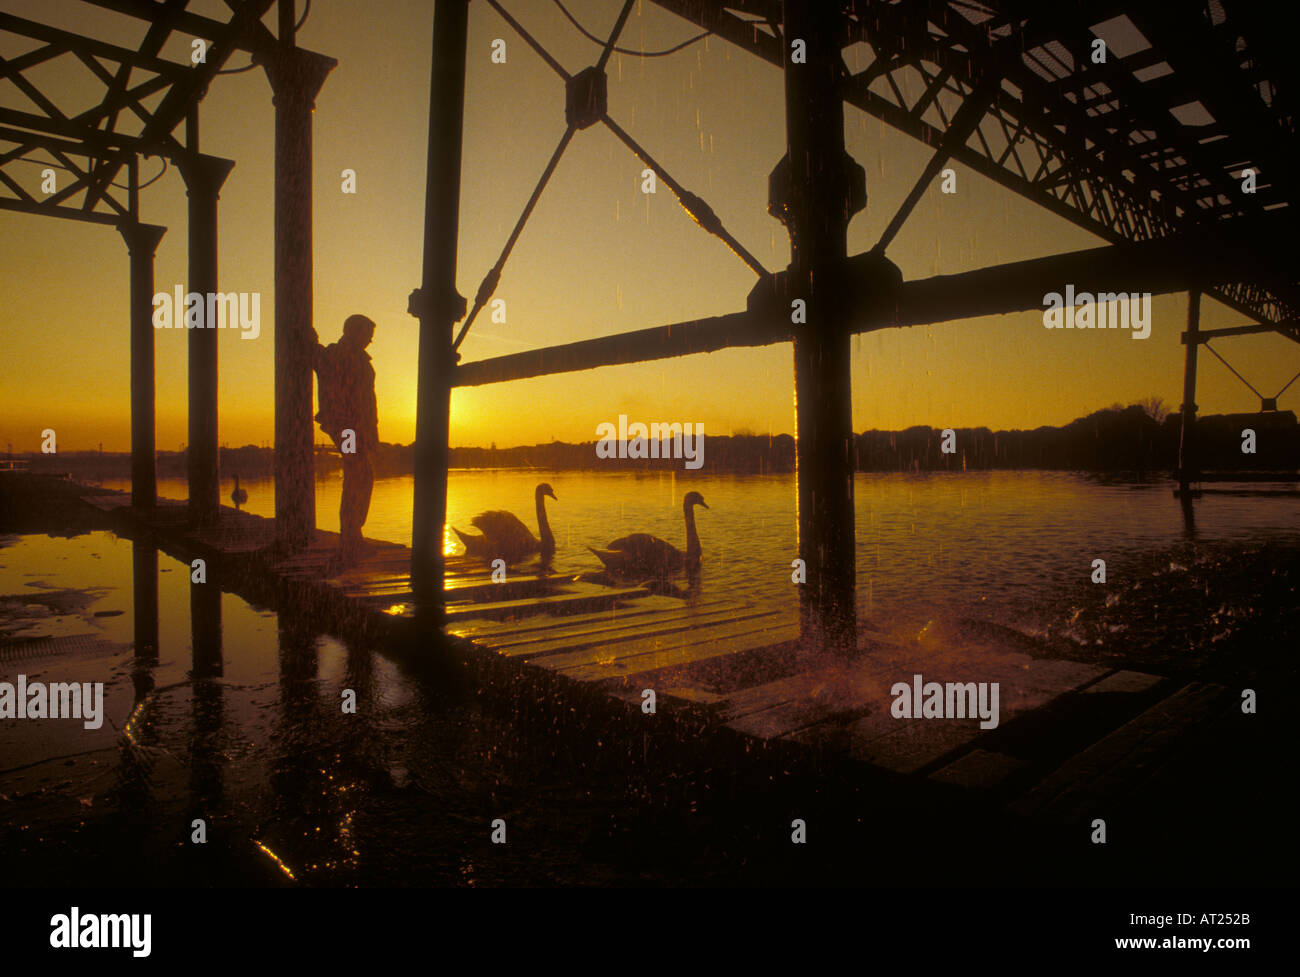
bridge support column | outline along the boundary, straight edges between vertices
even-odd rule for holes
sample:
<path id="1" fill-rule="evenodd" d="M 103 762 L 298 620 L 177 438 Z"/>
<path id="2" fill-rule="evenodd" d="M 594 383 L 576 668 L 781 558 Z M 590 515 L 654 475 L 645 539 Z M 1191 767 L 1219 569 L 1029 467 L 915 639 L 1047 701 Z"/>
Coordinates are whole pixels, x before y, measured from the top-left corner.
<path id="1" fill-rule="evenodd" d="M 465 302 L 455 288 L 461 170 L 468 8 L 468 0 L 436 0 L 434 16 L 422 287 L 412 296 L 411 312 L 420 319 L 419 338 L 411 580 L 420 618 L 435 627 L 442 624 L 444 566 L 443 541 L 446 514 L 450 387 L 456 356 L 451 345 L 453 324 L 465 314 Z"/>
<path id="2" fill-rule="evenodd" d="M 1184 380 L 1178 461 L 1180 487 L 1185 489 L 1190 478 L 1198 473 L 1195 453 L 1194 432 L 1197 407 L 1195 400 L 1200 338 L 1199 333 L 1199 315 L 1201 294 L 1199 290 L 1194 289 L 1188 292 L 1188 304 Z"/>
<path id="3" fill-rule="evenodd" d="M 1201 293 L 1199 289 L 1191 289 L 1188 294 L 1187 329 L 1183 340 L 1186 344 L 1183 401 L 1180 409 L 1181 420 L 1178 462 L 1179 496 L 1186 526 L 1190 530 L 1194 528 L 1194 515 L 1190 482 L 1198 474 L 1195 447 L 1195 431 L 1196 411 L 1195 396 L 1200 338 L 1199 333 L 1199 317 Z"/>
<path id="4" fill-rule="evenodd" d="M 154 284 L 154 259 L 157 247 L 167 229 L 161 226 L 132 223 L 118 227 L 127 245 L 130 261 L 130 352 L 132 509 L 139 515 L 152 513 L 156 504 L 156 402 L 154 329 L 152 324 Z"/>
<path id="5" fill-rule="evenodd" d="M 791 297 L 806 301 L 806 324 L 794 323 L 793 355 L 797 415 L 798 556 L 804 561 L 807 582 L 801 587 L 801 633 L 805 646 L 842 655 L 856 651 L 854 468 L 855 454 L 852 430 L 849 290 L 846 288 L 847 227 L 854 211 L 854 182 L 861 182 L 865 198 L 865 176 L 845 151 L 843 106 L 837 73 L 841 65 L 838 5 L 786 1 L 784 5 L 785 67 L 788 185 L 788 207 L 784 213 L 792 244 Z M 796 40 L 804 42 L 803 60 L 797 63 L 791 55 Z"/>
<path id="6" fill-rule="evenodd" d="M 235 161 L 196 153 L 182 159 L 179 164 L 188 192 L 188 293 L 197 293 L 203 300 L 203 328 L 187 329 L 188 357 L 188 513 L 192 524 L 209 525 L 218 521 L 220 509 L 218 419 L 218 333 L 214 323 L 208 322 L 207 296 L 218 291 L 218 202 L 220 190 Z"/>
<path id="7" fill-rule="evenodd" d="M 274 275 L 275 279 L 275 512 L 277 545 L 289 551 L 311 543 L 316 526 L 313 412 L 313 257 L 312 234 L 312 114 L 316 97 L 336 60 L 293 46 L 292 32 L 282 35 L 280 43 L 272 61 L 264 65 L 272 88 L 275 119 Z"/>

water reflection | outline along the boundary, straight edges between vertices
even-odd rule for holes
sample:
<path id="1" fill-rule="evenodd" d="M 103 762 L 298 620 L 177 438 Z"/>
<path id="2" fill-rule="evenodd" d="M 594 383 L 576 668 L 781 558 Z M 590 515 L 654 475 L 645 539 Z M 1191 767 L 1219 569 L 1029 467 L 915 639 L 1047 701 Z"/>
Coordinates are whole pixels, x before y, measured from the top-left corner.
<path id="1" fill-rule="evenodd" d="M 38 880 L 61 851 L 69 884 L 98 880 L 106 863 L 137 884 L 539 884 L 567 880 L 725 878 L 732 864 L 666 864 L 661 850 L 651 870 L 636 858 L 633 837 L 653 844 L 670 836 L 657 820 L 666 813 L 691 810 L 674 837 L 696 837 L 695 800 L 729 796 L 748 809 L 750 798 L 710 779 L 687 784 L 674 760 L 659 777 L 647 774 L 645 742 L 628 744 L 564 708 L 535 681 L 503 682 L 425 635 L 411 640 L 409 668 L 362 642 L 343 642 L 317 631 L 311 609 L 289 602 L 278 615 L 220 591 L 220 580 L 191 584 L 189 566 L 149 546 L 100 534 L 68 540 L 33 537 L 7 548 L 6 592 L 26 588 L 43 597 L 80 589 L 94 597 L 45 626 L 73 633 L 95 628 L 118 643 L 100 657 L 58 663 L 107 682 L 108 715 L 123 734 L 123 745 L 77 731 L 78 743 L 96 749 L 65 768 L 66 758 L 82 745 L 25 756 L 17 739 L 5 743 L 19 763 L 41 768 L 0 780 L 0 791 L 30 806 L 31 837 L 14 830 L 0 838 L 13 879 Z M 1070 614 L 1050 618 L 1035 640 L 1057 643 L 1066 658 L 1169 671 L 1205 665 L 1232 675 L 1272 655 L 1286 665 L 1284 637 L 1300 626 L 1294 595 L 1300 573 L 1294 546 L 1218 541 L 1216 505 L 1196 504 L 1204 527 L 1194 546 L 1176 541 L 1178 514 L 1165 490 L 1119 496 L 1120 529 L 1146 518 L 1159 504 L 1171 523 L 1137 542 L 1137 558 L 1111 560 L 1111 586 L 1075 583 Z M 936 576 L 928 561 L 960 569 L 962 581 L 991 573 L 964 550 L 966 527 L 947 510 L 925 508 L 937 489 L 921 487 L 915 513 L 875 504 L 862 530 L 881 544 L 878 572 L 915 589 Z M 512 839 L 528 840 L 525 857 L 498 858 L 486 839 L 491 818 L 506 818 Z M 1022 548 L 1023 575 L 1108 551 L 1095 544 L 1039 560 Z M 1059 542 L 1069 507 L 1037 513 L 1033 529 Z M 190 844 L 192 819 L 207 821 L 208 845 Z M 122 607 L 132 593 L 134 618 L 96 615 Z M 355 693 L 356 712 L 343 712 L 343 690 Z M 1005 631 L 960 631 L 991 642 Z M 886 545 L 911 531 L 912 549 Z M 1116 526 L 1098 522 L 1098 536 L 1117 535 Z M 1010 502 L 1001 525 L 1014 526 Z M 726 765 L 708 761 L 709 778 Z M 124 650 L 133 629 L 138 648 Z M 717 593 L 716 575 L 704 592 Z"/>
<path id="2" fill-rule="evenodd" d="M 143 662 L 157 661 L 159 640 L 158 605 L 158 551 L 146 540 L 135 540 L 133 546 L 134 641 L 136 659 Z"/>
<path id="3" fill-rule="evenodd" d="M 190 582 L 191 638 L 191 730 L 189 745 L 191 806 L 197 816 L 207 820 L 222 806 L 224 756 L 221 749 L 225 719 L 222 682 L 222 594 L 215 567 L 210 567 L 205 583 Z"/>
<path id="4" fill-rule="evenodd" d="M 159 605 L 158 586 L 159 564 L 157 549 L 146 540 L 137 538 L 132 545 L 133 611 L 135 650 L 130 674 L 133 690 L 132 709 L 123 727 L 116 789 L 117 799 L 124 809 L 136 814 L 147 815 L 157 810 L 149 775 L 154 761 L 148 748 L 157 744 L 157 734 L 150 717 L 151 697 L 155 687 L 154 671 L 159 662 Z"/>
<path id="5" fill-rule="evenodd" d="M 1184 523 L 1184 536 L 1189 539 L 1195 539 L 1196 533 L 1194 502 L 1194 491 L 1185 486 L 1178 490 L 1179 501 Z"/>
<path id="6" fill-rule="evenodd" d="M 205 583 L 192 582 L 190 566 L 161 554 L 146 537 L 130 543 L 135 648 L 124 677 L 129 677 L 130 711 L 122 727 L 115 782 L 107 796 L 136 832 L 153 835 L 188 872 L 244 871 L 244 880 L 330 883 L 352 878 L 357 866 L 356 810 L 373 785 L 392 787 L 378 740 L 383 694 L 374 650 L 360 643 L 343 643 L 321 635 L 309 609 L 289 602 L 277 615 L 255 610 L 235 596 L 224 597 L 216 566 L 208 565 Z M 190 662 L 181 657 L 185 600 L 179 600 L 181 587 L 188 590 Z M 191 836 L 194 818 L 206 822 L 207 844 L 195 844 Z M 239 684 L 228 677 L 233 661 Z M 160 579 L 167 582 L 160 601 Z"/>
<path id="7" fill-rule="evenodd" d="M 206 583 L 190 583 L 192 674 L 195 679 L 220 677 L 223 673 L 222 650 L 222 597 L 221 584 L 216 567 L 208 567 Z"/>

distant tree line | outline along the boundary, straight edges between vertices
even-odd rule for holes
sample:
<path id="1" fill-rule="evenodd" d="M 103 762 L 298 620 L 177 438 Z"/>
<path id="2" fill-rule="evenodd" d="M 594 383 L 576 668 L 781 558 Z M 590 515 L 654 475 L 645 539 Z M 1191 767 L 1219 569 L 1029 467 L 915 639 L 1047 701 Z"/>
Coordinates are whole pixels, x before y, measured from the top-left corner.
<path id="1" fill-rule="evenodd" d="M 854 436 L 858 471 L 891 472 L 1033 469 L 1152 472 L 1171 471 L 1177 467 L 1181 430 L 1181 415 L 1169 411 L 1158 397 L 1124 407 L 1116 404 L 1059 427 L 1045 426 L 1030 430 L 993 431 L 986 428 L 955 428 L 954 453 L 943 453 L 944 430 L 921 425 L 901 431 L 868 430 Z M 1194 425 L 1194 455 L 1201 470 L 1295 471 L 1300 468 L 1300 426 L 1293 411 L 1201 416 Z M 670 457 L 640 459 L 596 457 L 595 442 L 575 443 L 558 442 L 506 448 L 451 447 L 449 461 L 451 468 L 530 468 L 568 470 L 683 470 L 682 459 Z M 787 473 L 795 470 L 795 440 L 790 434 L 758 435 L 743 432 L 732 435 L 706 435 L 702 471 L 734 473 Z M 64 452 L 57 455 L 27 454 L 33 471 L 65 471 L 78 477 L 129 478 L 129 453 Z M 224 479 L 235 474 L 249 478 L 274 475 L 274 450 L 249 445 L 221 449 L 220 468 Z M 380 444 L 376 458 L 376 474 L 381 477 L 413 473 L 413 445 Z M 187 460 L 184 452 L 158 452 L 159 477 L 185 477 Z M 316 471 L 322 474 L 342 467 L 337 451 L 317 446 Z M 1245 430 L 1254 431 L 1254 454 L 1242 453 Z"/>

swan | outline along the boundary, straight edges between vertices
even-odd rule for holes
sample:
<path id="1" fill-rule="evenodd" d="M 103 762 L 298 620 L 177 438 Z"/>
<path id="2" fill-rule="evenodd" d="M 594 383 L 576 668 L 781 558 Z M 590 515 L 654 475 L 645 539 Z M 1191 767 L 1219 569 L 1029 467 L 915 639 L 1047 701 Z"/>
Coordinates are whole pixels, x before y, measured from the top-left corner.
<path id="1" fill-rule="evenodd" d="M 531 554 L 540 552 L 543 562 L 548 561 L 555 551 L 555 542 L 546 513 L 544 497 L 557 499 L 549 483 L 541 483 L 535 489 L 536 512 L 541 539 L 536 538 L 522 521 L 510 512 L 497 510 L 483 512 L 473 518 L 470 524 L 480 531 L 480 535 L 468 534 L 452 527 L 464 545 L 468 556 L 488 561 L 500 558 L 511 564 Z"/>
<path id="2" fill-rule="evenodd" d="M 237 511 L 240 509 L 241 505 L 247 502 L 248 496 L 247 491 L 240 488 L 238 475 L 234 475 L 235 485 L 234 489 L 231 494 L 231 499 L 234 503 Z"/>
<path id="3" fill-rule="evenodd" d="M 691 490 L 684 498 L 683 505 L 686 527 L 687 548 L 685 553 L 660 538 L 644 533 L 633 534 L 613 541 L 603 550 L 588 547 L 610 571 L 625 575 L 638 575 L 661 576 L 683 569 L 692 570 L 698 567 L 701 559 L 701 548 L 694 517 L 694 506 L 708 507 L 700 493 Z"/>

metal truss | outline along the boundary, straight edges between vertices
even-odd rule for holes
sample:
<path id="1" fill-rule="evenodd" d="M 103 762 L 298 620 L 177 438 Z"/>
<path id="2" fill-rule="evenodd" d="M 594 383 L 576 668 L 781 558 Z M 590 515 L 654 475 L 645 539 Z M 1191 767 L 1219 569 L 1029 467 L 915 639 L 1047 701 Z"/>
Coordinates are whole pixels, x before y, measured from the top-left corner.
<path id="1" fill-rule="evenodd" d="M 137 48 L 127 48 L 48 24 L 0 12 L 0 37 L 17 38 L 31 48 L 18 57 L 0 60 L 0 79 L 7 79 L 31 104 L 26 110 L 0 107 L 0 209 L 114 225 L 138 221 L 139 158 L 154 155 L 177 162 L 198 151 L 198 106 L 213 79 L 237 49 L 265 56 L 277 41 L 260 21 L 275 0 L 225 0 L 232 13 L 225 23 L 188 11 L 189 0 L 78 0 L 79 5 L 99 7 L 132 17 L 147 24 Z M 79 63 L 103 86 L 99 99 L 90 107 L 75 112 L 42 88 L 32 76 L 34 69 L 53 63 Z M 205 59 L 197 65 L 168 60 L 159 54 L 173 33 L 206 41 Z M 32 177 L 47 167 L 57 170 L 57 189 L 53 194 L 31 190 Z M 185 122 L 184 145 L 174 133 Z"/>
<path id="2" fill-rule="evenodd" d="M 936 161 L 950 158 L 1112 243 L 1147 241 L 1194 229 L 1211 237 L 1222 222 L 1243 220 L 1259 227 L 1260 281 L 1207 283 L 1207 293 L 1259 321 L 1277 324 L 1296 320 L 1300 302 L 1294 269 L 1275 268 L 1283 249 L 1292 251 L 1297 210 L 1292 174 L 1300 170 L 1296 141 L 1295 78 L 1286 49 L 1270 44 L 1270 24 L 1242 0 L 1059 0 L 900 0 L 841 0 L 844 16 L 843 49 L 865 44 L 871 63 L 856 75 L 844 68 L 844 101 L 936 149 Z M 784 65 L 787 43 L 780 35 L 780 0 L 654 0 L 659 5 L 777 65 Z M 1109 49 L 1104 63 L 1092 63 L 1094 28 L 1119 16 L 1129 19 L 1117 29 L 1138 49 L 1121 54 Z M 1245 169 L 1256 171 L 1256 193 L 1241 192 Z M 927 185 L 938 168 L 933 165 L 922 178 Z M 900 225 L 914 200 L 895 219 Z"/>

